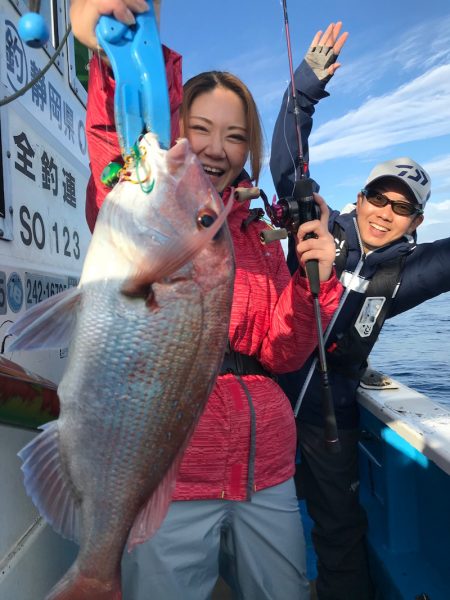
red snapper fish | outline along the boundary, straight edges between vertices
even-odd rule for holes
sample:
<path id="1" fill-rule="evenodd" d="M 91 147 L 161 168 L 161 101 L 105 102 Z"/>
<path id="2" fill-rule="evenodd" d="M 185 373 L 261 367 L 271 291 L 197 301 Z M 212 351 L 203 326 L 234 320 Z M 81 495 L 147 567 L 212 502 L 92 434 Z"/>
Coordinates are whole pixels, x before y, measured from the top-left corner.
<path id="1" fill-rule="evenodd" d="M 76 561 L 48 596 L 48 600 L 119 600 L 121 596 L 120 560 L 126 543 L 130 549 L 148 539 L 160 525 L 168 509 L 181 457 L 213 386 L 226 348 L 234 277 L 234 255 L 226 218 L 231 206 L 231 200 L 226 209 L 185 139 L 168 151 L 161 150 L 153 134 L 146 134 L 140 141 L 141 160 L 118 183 L 103 203 L 85 261 L 79 286 L 35 305 L 10 330 L 17 337 L 10 349 L 31 349 L 41 347 L 64 347 L 70 337 L 68 365 L 57 391 L 60 399 L 60 418 L 44 426 L 44 431 L 20 452 L 26 490 L 45 519 L 63 536 L 76 540 L 80 547 Z"/>

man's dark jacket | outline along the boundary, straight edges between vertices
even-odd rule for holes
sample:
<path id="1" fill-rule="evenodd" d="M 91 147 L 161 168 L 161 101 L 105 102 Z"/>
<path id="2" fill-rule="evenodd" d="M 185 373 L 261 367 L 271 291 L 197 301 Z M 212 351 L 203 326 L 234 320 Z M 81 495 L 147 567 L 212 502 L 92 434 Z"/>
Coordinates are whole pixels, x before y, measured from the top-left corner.
<path id="1" fill-rule="evenodd" d="M 358 425 L 358 409 L 356 399 L 356 391 L 359 384 L 359 375 L 366 365 L 365 360 L 349 349 L 346 360 L 340 359 L 339 366 L 333 366 L 333 349 L 340 339 L 349 333 L 366 300 L 365 288 L 378 271 L 377 281 L 382 288 L 385 280 L 379 276 L 386 263 L 397 265 L 400 285 L 386 284 L 387 310 L 385 318 L 393 317 L 425 301 L 450 290 L 450 238 L 424 244 L 416 244 L 415 237 L 406 236 L 384 247 L 365 255 L 360 242 L 354 208 L 350 213 L 340 214 L 336 211 L 330 212 L 329 229 L 336 237 L 337 255 L 344 253 L 344 260 L 337 258 L 344 286 L 351 281 L 351 290 L 346 289 L 336 320 L 328 336 L 326 346 L 328 350 L 330 379 L 338 427 L 351 428 Z M 286 111 L 287 91 L 274 129 L 270 166 L 275 186 L 280 198 L 292 194 L 294 176 L 294 165 L 291 157 L 298 154 L 291 98 Z M 302 120 L 302 140 L 305 157 L 308 151 L 307 139 L 311 130 L 315 103 L 327 95 L 324 89 L 325 84 L 319 81 L 304 60 L 295 73 L 295 79 Z M 302 401 L 299 417 L 305 422 L 322 427 L 321 386 L 319 373 L 315 369 Z M 280 382 L 294 406 L 307 376 L 315 355 L 311 357 L 300 371 L 281 377 Z M 291 238 L 289 244 L 288 264 L 292 273 L 298 267 L 294 243 Z M 408 348 L 403 348 L 399 339 L 399 352 L 408 353 Z"/>

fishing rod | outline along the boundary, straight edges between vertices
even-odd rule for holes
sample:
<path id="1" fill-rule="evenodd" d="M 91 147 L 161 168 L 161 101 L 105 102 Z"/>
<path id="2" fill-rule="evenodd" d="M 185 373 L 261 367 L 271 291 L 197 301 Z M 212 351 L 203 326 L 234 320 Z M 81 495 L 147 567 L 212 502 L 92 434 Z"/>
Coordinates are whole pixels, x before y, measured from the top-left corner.
<path id="1" fill-rule="evenodd" d="M 282 0 L 283 8 L 285 29 L 290 75 L 290 83 L 298 153 L 295 168 L 295 178 L 292 196 L 279 199 L 278 203 L 269 204 L 266 197 L 261 194 L 269 217 L 277 229 L 262 232 L 261 237 L 263 244 L 287 237 L 287 233 L 296 234 L 300 225 L 306 222 L 320 218 L 320 210 L 314 200 L 313 191 L 313 181 L 309 176 L 309 170 L 308 165 L 304 158 L 301 131 L 300 109 L 298 105 L 293 65 L 287 6 L 287 0 Z M 330 452 L 336 453 L 340 451 L 334 407 L 329 381 L 324 338 L 321 320 L 319 297 L 320 285 L 318 260 L 314 259 L 306 261 L 305 268 L 313 298 L 314 311 L 318 338 L 319 368 L 322 386 L 322 405 L 325 435 L 325 442 Z M 304 239 L 315 237 L 314 233 L 308 233 Z M 294 411 L 296 417 L 300 407 L 298 402 Z"/>

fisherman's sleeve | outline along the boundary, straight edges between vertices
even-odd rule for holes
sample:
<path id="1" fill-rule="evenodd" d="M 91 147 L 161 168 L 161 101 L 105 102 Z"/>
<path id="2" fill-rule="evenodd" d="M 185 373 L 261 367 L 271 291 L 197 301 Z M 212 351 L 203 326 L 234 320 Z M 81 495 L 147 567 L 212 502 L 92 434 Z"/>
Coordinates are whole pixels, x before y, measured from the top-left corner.
<path id="1" fill-rule="evenodd" d="M 272 176 L 277 193 L 279 198 L 291 195 L 295 178 L 295 168 L 298 164 L 298 146 L 297 142 L 295 118 L 292 101 L 291 86 L 289 85 L 284 94 L 281 107 L 276 121 L 272 138 L 270 165 Z M 312 116 L 315 110 L 315 105 L 323 98 L 329 95 L 325 90 L 326 81 L 320 82 L 309 65 L 303 60 L 295 72 L 294 79 L 297 97 L 297 104 L 300 110 L 300 118 L 303 153 L 306 162 L 308 162 L 308 140 L 312 127 Z"/>
<path id="2" fill-rule="evenodd" d="M 406 261 L 402 276 L 401 284 L 394 300 L 391 311 L 388 316 L 390 318 L 414 307 L 426 301 L 450 290 L 450 237 L 430 243 L 419 244 Z"/>
<path id="3" fill-rule="evenodd" d="M 110 189 L 103 184 L 100 179 L 103 169 L 111 162 L 123 163 L 117 135 L 114 116 L 114 98 L 115 84 L 111 69 L 103 62 L 98 54 L 94 54 L 89 65 L 89 78 L 86 120 L 86 131 L 90 163 L 91 174 L 86 191 L 86 218 L 89 228 L 93 231 L 99 210 Z M 179 54 L 163 46 L 170 103 L 171 117 L 171 139 L 172 145 L 179 136 L 179 111 L 182 99 L 182 75 L 181 71 L 182 59 Z"/>
<path id="4" fill-rule="evenodd" d="M 314 312 L 313 299 L 307 279 L 298 269 L 290 279 L 286 265 L 283 259 L 283 266 L 280 265 L 281 272 L 285 268 L 286 274 L 281 273 L 283 278 L 287 273 L 288 280 L 275 306 L 268 331 L 261 345 L 258 358 L 265 368 L 271 372 L 278 374 L 286 373 L 300 369 L 317 345 L 317 333 Z M 322 329 L 325 331 L 339 303 L 343 289 L 334 272 L 329 280 L 320 284 L 319 303 L 320 301 Z"/>

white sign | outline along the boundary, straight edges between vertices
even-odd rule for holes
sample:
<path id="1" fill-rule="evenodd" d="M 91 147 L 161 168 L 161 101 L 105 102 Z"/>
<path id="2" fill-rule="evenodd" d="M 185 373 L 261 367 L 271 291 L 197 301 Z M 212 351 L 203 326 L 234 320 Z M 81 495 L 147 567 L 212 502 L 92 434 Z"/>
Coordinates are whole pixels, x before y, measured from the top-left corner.
<path id="1" fill-rule="evenodd" d="M 32 263 L 45 264 L 52 268 L 60 267 L 67 271 L 80 271 L 90 236 L 85 220 L 85 195 L 88 171 L 81 172 L 77 167 L 79 163 L 70 160 L 71 154 L 62 155 L 50 143 L 52 138 L 47 139 L 39 134 L 15 112 L 9 111 L 6 130 L 9 136 L 2 142 L 8 146 L 9 159 L 4 166 L 10 195 L 14 200 L 13 226 L 14 254 L 16 258 L 22 258 Z"/>
<path id="2" fill-rule="evenodd" d="M 85 113 L 84 108 L 75 96 L 67 94 L 68 84 L 65 74 L 61 74 L 54 64 L 47 72 L 32 88 L 14 102 L 19 102 L 55 136 L 68 146 L 71 152 L 82 162 L 86 162 L 87 156 L 87 150 L 85 126 Z M 25 45 L 18 33 L 16 23 L 4 15 L 0 23 L 0 77 L 7 90 L 7 94 L 12 94 L 21 89 L 37 76 L 49 60 L 47 54 L 41 49 L 33 49 Z"/>

